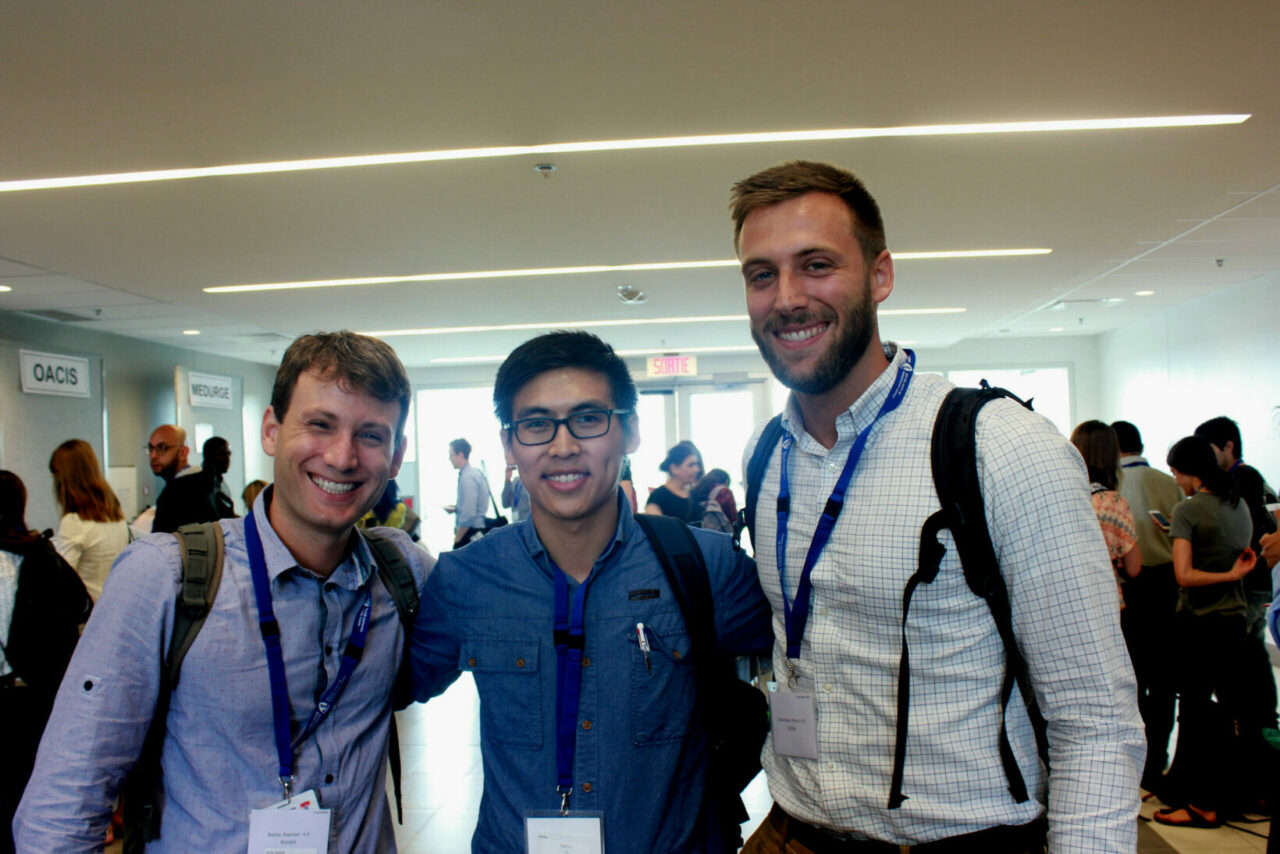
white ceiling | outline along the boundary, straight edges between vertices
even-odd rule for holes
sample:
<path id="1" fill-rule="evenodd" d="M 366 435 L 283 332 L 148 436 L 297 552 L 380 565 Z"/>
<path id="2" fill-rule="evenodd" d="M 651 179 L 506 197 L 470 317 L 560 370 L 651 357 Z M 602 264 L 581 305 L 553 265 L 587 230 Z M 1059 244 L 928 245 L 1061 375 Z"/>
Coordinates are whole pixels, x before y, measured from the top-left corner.
<path id="1" fill-rule="evenodd" d="M 423 2 L 0 0 L 0 181 L 402 151 L 754 131 L 1249 112 L 1246 123 L 1216 127 L 877 139 L 529 156 L 0 193 L 0 311 L 62 311 L 66 323 L 267 362 L 296 334 L 322 328 L 378 329 L 742 314 L 741 280 L 732 268 L 403 284 L 213 295 L 201 288 L 229 284 L 441 272 L 731 258 L 726 200 L 731 182 L 785 158 L 825 159 L 856 170 L 880 199 L 894 251 L 1052 247 L 1051 256 L 898 263 L 897 288 L 885 308 L 965 307 L 964 314 L 884 318 L 885 334 L 935 348 L 976 336 L 1092 334 L 1280 269 L 1280 2 L 976 2 L 815 0 L 811 2 L 537 2 L 530 0 Z M 749 345 L 745 322 L 611 327 L 601 333 L 621 349 Z M 530 331 L 392 338 L 411 367 L 442 357 L 504 354 Z M 625 282 L 647 293 L 643 306 L 622 305 L 614 290 Z M 533 170 L 544 159 L 559 167 L 548 179 Z"/>

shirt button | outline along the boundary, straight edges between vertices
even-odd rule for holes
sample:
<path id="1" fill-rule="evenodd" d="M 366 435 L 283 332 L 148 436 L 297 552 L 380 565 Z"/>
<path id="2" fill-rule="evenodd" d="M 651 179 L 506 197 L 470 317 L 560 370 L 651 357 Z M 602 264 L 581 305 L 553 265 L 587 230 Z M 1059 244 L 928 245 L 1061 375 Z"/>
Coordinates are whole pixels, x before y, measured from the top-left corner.
<path id="1" fill-rule="evenodd" d="M 587 793 L 591 792 L 593 788 L 592 784 L 588 782 L 583 784 L 581 788 L 584 793 Z"/>
<path id="2" fill-rule="evenodd" d="M 681 657 L 681 653 L 678 651 L 673 651 L 672 653 L 672 657 L 678 661 Z"/>
<path id="3" fill-rule="evenodd" d="M 834 762 L 828 762 L 827 765 L 828 770 L 832 771 L 836 770 L 836 763 Z"/>
<path id="4" fill-rule="evenodd" d="M 329 784 L 333 783 L 335 778 L 333 774 L 327 774 L 325 778 L 325 783 Z"/>
<path id="5" fill-rule="evenodd" d="M 523 668 L 526 662 L 524 658 L 517 658 L 516 663 L 517 668 Z"/>
<path id="6" fill-rule="evenodd" d="M 584 720 L 581 727 L 585 730 L 590 730 L 592 727 L 592 723 L 588 720 Z"/>
<path id="7" fill-rule="evenodd" d="M 832 685 L 830 683 L 826 683 L 823 687 L 824 692 L 831 693 L 832 689 Z"/>
<path id="8" fill-rule="evenodd" d="M 473 657 L 468 657 L 468 667 L 476 667 L 476 659 Z"/>
<path id="9" fill-rule="evenodd" d="M 587 667 L 591 665 L 591 661 L 588 657 L 584 656 L 581 662 L 581 667 Z"/>

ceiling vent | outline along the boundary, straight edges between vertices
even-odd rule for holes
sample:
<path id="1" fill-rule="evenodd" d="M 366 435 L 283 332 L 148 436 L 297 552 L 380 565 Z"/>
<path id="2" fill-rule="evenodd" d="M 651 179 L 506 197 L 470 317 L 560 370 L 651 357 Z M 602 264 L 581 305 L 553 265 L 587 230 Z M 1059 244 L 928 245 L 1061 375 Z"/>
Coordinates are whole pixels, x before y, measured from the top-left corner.
<path id="1" fill-rule="evenodd" d="M 81 314 L 59 310 L 50 309 L 48 310 L 31 310 L 23 313 L 44 319 L 66 323 L 78 323 L 93 322 L 100 319 L 101 309 L 87 309 Z"/>

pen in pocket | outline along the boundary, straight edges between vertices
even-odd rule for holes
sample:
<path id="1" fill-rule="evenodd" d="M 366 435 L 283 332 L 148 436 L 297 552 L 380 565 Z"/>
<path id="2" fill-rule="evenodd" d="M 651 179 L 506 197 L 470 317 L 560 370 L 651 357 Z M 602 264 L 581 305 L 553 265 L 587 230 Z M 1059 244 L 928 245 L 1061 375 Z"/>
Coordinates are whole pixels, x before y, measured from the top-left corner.
<path id="1" fill-rule="evenodd" d="M 639 646 L 643 654 L 647 670 L 651 675 L 652 671 L 650 657 L 651 648 L 643 622 L 636 623 L 636 629 Z"/>

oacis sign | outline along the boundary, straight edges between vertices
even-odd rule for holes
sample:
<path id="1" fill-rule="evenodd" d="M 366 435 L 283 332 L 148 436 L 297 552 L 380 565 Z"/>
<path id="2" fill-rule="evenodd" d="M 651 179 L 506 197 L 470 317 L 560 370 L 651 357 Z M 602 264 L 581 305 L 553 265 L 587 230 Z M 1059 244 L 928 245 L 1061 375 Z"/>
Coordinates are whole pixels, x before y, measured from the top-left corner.
<path id="1" fill-rule="evenodd" d="M 21 374 L 22 389 L 25 393 L 69 396 L 87 398 L 91 396 L 89 362 L 84 358 L 26 350 L 20 350 Z"/>

